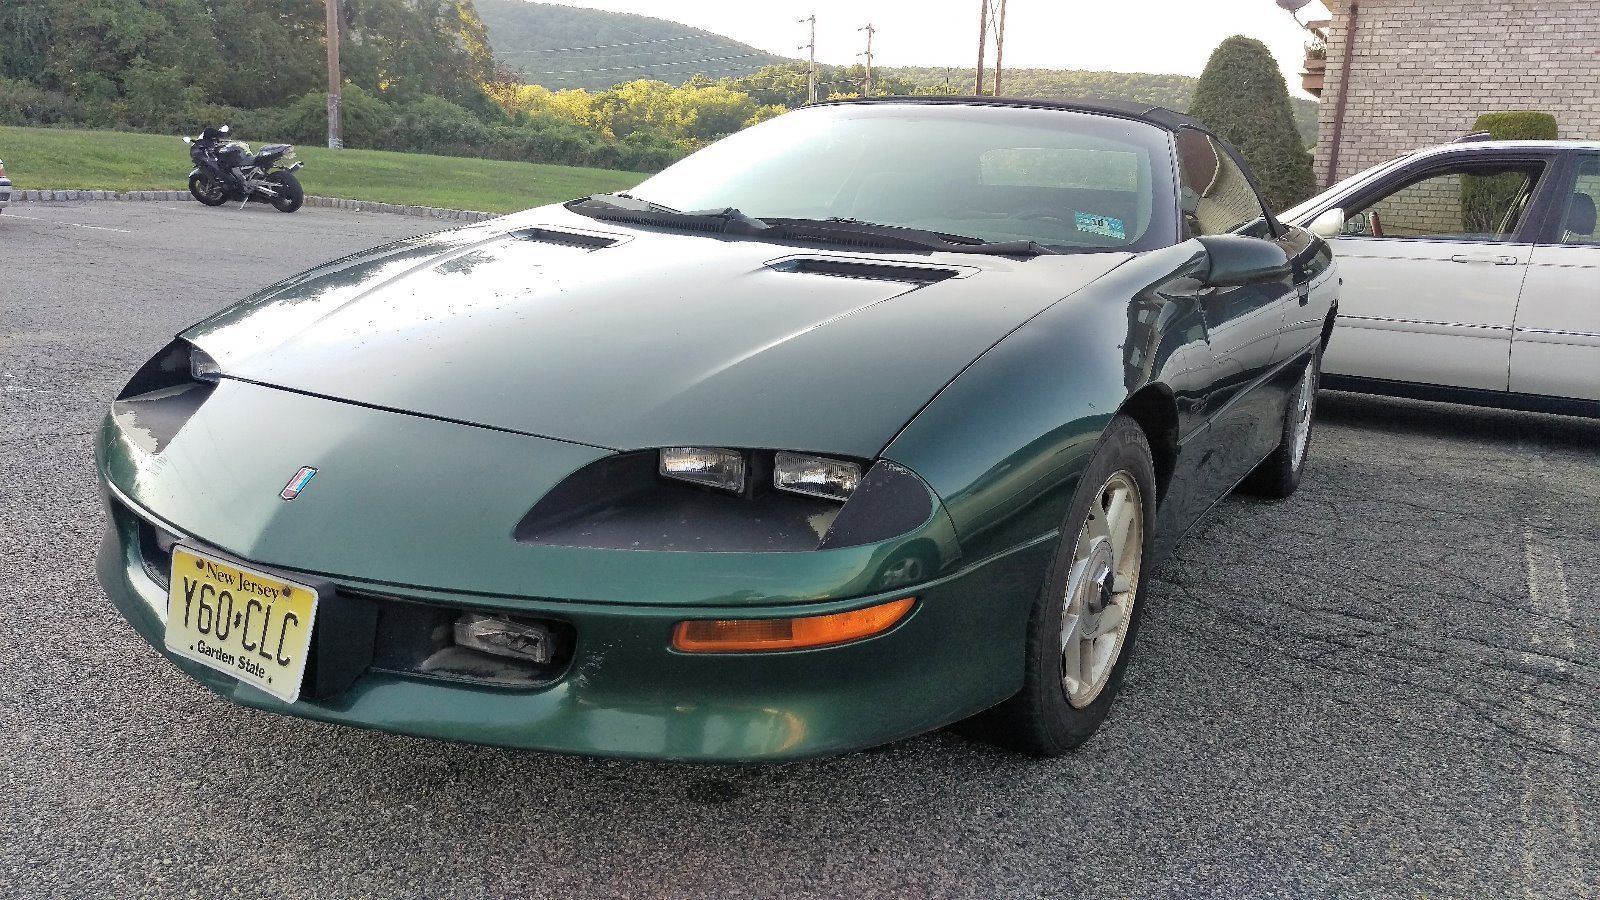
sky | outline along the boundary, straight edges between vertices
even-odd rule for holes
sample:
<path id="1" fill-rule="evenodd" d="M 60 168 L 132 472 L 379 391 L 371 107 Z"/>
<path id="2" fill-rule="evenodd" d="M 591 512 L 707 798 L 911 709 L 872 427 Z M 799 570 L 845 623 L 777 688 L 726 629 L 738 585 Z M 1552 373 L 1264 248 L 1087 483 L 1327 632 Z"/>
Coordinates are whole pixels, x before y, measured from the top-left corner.
<path id="1" fill-rule="evenodd" d="M 1229 35 L 1241 34 L 1262 40 L 1273 50 L 1294 94 L 1301 97 L 1298 74 L 1308 34 L 1273 0 L 1008 0 L 1005 55 L 1007 68 L 1055 68 L 1199 75 L 1214 47 Z M 876 64 L 970 68 L 975 62 L 979 0 L 652 0 L 552 0 L 565 5 L 629 12 L 677 21 L 713 31 L 776 54 L 799 58 L 807 29 L 796 20 L 816 14 L 818 62 L 852 64 L 864 46 L 864 35 L 857 30 L 869 21 L 875 26 L 874 57 Z M 1327 11 L 1318 0 L 1313 0 L 1300 13 L 1301 20 L 1324 18 Z"/>

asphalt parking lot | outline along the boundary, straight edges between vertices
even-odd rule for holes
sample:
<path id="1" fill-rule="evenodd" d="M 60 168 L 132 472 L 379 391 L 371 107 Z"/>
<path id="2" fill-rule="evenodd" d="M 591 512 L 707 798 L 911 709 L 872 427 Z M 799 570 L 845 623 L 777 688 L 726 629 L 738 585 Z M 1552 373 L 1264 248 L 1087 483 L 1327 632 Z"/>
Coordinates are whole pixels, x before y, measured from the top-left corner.
<path id="1" fill-rule="evenodd" d="M 0 585 L 0 728 L 0 894 L 155 896 L 1144 897 L 1411 896 L 1576 898 L 1600 893 L 1600 422 L 1324 393 L 1305 484 L 1287 503 L 1232 499 L 1211 513 L 1159 575 L 1124 692 L 1105 729 L 1072 757 L 1044 762 L 1014 756 L 945 732 L 846 757 L 774 767 L 701 767 L 570 758 L 433 742 L 277 717 L 229 705 L 174 670 L 123 623 L 96 586 L 91 563 L 103 522 L 94 487 L 90 436 L 112 393 L 178 329 L 255 288 L 345 252 L 438 226 L 416 218 L 315 209 L 295 213 L 150 203 L 18 204 L 0 216 Z"/>

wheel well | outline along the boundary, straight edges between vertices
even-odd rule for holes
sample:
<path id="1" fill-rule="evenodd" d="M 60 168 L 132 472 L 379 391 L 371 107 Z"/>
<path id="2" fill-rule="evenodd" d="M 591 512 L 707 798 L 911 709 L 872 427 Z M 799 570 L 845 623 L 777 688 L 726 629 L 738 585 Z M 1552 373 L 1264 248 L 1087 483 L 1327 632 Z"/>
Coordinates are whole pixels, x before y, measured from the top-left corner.
<path id="1" fill-rule="evenodd" d="M 1178 421 L 1175 401 L 1169 391 L 1162 385 L 1148 385 L 1137 392 L 1123 405 L 1122 412 L 1132 418 L 1142 429 L 1150 446 L 1157 488 L 1157 502 L 1164 500 L 1176 461 L 1178 437 Z"/>

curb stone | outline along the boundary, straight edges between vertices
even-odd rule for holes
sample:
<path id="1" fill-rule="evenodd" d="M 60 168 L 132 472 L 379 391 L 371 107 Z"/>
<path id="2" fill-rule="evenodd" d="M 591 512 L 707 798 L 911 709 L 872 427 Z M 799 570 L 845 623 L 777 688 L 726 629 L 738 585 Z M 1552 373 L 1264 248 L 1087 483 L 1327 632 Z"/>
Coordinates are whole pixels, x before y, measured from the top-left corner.
<path id="1" fill-rule="evenodd" d="M 497 218 L 500 214 L 479 211 L 394 204 L 374 201 L 361 201 L 307 194 L 303 205 L 352 211 L 382 213 L 472 223 Z M 155 191 L 59 190 L 30 189 L 14 191 L 13 201 L 24 202 L 106 201 L 123 202 L 157 201 L 168 202 L 194 200 L 187 191 Z"/>

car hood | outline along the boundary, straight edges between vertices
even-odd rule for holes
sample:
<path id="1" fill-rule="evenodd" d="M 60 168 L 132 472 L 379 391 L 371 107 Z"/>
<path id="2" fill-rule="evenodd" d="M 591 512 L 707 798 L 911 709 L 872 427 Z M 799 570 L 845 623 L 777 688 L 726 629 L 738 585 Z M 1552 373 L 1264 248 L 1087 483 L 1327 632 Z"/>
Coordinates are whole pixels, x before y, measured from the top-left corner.
<path id="1" fill-rule="evenodd" d="M 611 226 L 553 207 L 394 244 L 325 265 L 274 286 L 194 326 L 182 335 L 214 357 L 229 377 L 375 407 L 619 450 L 688 444 L 795 449 L 871 458 L 962 369 L 1029 317 L 1127 260 L 1125 254 L 1080 254 L 1017 259 L 959 254 L 842 253 L 746 239 Z"/>

